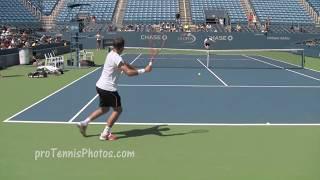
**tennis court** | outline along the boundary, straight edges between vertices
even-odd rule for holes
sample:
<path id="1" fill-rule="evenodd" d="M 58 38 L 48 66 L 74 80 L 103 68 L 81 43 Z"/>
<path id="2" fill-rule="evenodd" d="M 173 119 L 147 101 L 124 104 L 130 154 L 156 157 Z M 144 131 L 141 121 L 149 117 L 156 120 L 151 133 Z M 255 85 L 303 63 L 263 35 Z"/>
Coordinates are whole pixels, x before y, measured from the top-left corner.
<path id="1" fill-rule="evenodd" d="M 155 67 L 152 73 L 132 78 L 122 76 L 119 80 L 119 90 L 122 100 L 124 111 L 118 122 L 123 124 L 148 125 L 160 124 L 183 125 L 265 125 L 266 123 L 274 125 L 311 125 L 320 124 L 319 100 L 320 96 L 320 72 L 303 68 L 303 57 L 295 49 L 290 52 L 251 52 L 237 51 L 214 52 L 207 56 L 207 51 L 189 52 L 184 50 L 178 51 L 163 50 L 155 61 Z M 6 120 L 6 122 L 37 123 L 73 123 L 85 119 L 98 105 L 98 100 L 95 89 L 95 84 L 101 73 L 101 68 L 97 68 L 50 95 L 14 115 Z M 144 64 L 149 57 L 143 49 L 129 50 L 122 56 L 126 61 L 137 66 Z M 95 121 L 99 123 L 104 123 L 106 115 Z"/>

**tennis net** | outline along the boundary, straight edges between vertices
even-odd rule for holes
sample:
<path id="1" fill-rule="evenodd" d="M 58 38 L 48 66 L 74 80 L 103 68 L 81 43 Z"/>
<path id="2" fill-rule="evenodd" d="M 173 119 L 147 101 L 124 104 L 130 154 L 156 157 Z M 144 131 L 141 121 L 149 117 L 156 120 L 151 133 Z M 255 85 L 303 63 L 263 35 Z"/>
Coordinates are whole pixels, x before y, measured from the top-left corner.
<path id="1" fill-rule="evenodd" d="M 181 49 L 163 48 L 159 50 L 159 54 L 155 56 L 154 67 L 163 68 L 219 68 L 250 69 L 289 69 L 304 68 L 304 49 L 254 49 L 232 50 L 209 50 L 187 49 Z M 134 66 L 141 67 L 145 66 L 149 61 L 150 57 L 150 48 L 132 47 L 128 47 L 125 51 L 124 59 L 133 64 Z"/>

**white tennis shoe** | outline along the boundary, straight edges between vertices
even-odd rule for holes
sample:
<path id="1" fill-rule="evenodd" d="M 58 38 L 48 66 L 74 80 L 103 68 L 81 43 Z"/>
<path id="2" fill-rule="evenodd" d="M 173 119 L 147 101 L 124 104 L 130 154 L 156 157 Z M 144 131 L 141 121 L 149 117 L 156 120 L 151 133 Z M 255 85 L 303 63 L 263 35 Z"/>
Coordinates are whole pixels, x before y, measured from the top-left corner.
<path id="1" fill-rule="evenodd" d="M 79 122 L 78 124 L 77 122 L 77 126 L 79 129 L 81 134 L 85 137 L 87 136 L 86 133 L 87 125 L 82 124 L 84 123 Z"/>
<path id="2" fill-rule="evenodd" d="M 112 141 L 117 140 L 117 137 L 111 133 L 109 133 L 105 135 L 101 134 L 99 138 L 99 139 L 103 141 L 107 140 Z"/>

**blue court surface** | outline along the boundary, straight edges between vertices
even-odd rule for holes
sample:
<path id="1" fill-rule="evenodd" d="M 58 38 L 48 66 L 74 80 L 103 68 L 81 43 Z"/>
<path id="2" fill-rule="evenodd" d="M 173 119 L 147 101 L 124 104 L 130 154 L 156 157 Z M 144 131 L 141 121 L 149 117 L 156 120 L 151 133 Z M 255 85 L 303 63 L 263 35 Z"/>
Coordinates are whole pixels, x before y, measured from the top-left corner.
<path id="1" fill-rule="evenodd" d="M 224 57 L 217 57 L 217 62 L 226 60 L 233 64 L 238 63 L 250 67 L 250 63 L 259 68 L 242 68 L 238 67 L 228 68 L 218 68 L 212 67 L 206 68 L 201 60 L 203 57 L 192 56 L 190 63 L 190 67 L 197 63 L 198 67 L 188 68 L 183 68 L 171 66 L 158 68 L 154 68 L 153 72 L 135 77 L 121 76 L 118 82 L 124 111 L 118 122 L 125 124 L 153 124 L 157 123 L 164 124 L 199 125 L 265 125 L 266 123 L 274 125 L 320 125 L 320 72 L 307 69 L 286 69 L 280 62 L 273 59 L 258 56 Z M 74 123 L 84 119 L 98 107 L 98 99 L 94 85 L 100 76 L 102 68 L 99 68 L 77 80 L 13 116 L 6 121 L 14 122 L 59 123 Z M 134 64 L 147 59 L 145 55 L 126 54 L 122 57 Z M 166 59 L 170 61 L 177 61 L 188 58 L 184 55 L 161 55 L 158 59 Z M 95 121 L 99 123 L 105 122 L 107 116 L 105 115 Z"/>

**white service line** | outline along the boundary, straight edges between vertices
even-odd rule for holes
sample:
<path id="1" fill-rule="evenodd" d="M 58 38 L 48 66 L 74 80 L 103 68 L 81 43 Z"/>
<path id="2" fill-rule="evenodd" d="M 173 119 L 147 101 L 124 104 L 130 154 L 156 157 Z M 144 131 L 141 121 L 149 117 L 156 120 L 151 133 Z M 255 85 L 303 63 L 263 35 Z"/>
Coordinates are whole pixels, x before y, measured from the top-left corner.
<path id="1" fill-rule="evenodd" d="M 320 79 L 314 77 L 309 75 L 307 75 L 303 73 L 298 72 L 290 69 L 286 69 L 283 67 L 270 63 L 264 61 L 251 57 L 244 55 L 242 56 L 244 56 L 251 59 L 267 64 L 275 67 L 280 68 L 293 73 L 309 78 L 317 81 L 320 81 Z"/>
<path id="2" fill-rule="evenodd" d="M 72 122 L 86 109 L 98 96 L 98 94 L 94 96 L 86 105 L 82 107 L 82 109 L 71 118 L 68 122 Z"/>
<path id="3" fill-rule="evenodd" d="M 199 59 L 196 59 L 199 63 L 203 65 L 207 70 L 219 80 L 224 86 L 228 86 L 228 84 L 226 83 L 218 76 L 210 69 L 206 66 L 205 67 L 205 63 L 204 65 Z"/>
<path id="4" fill-rule="evenodd" d="M 320 81 L 320 79 L 316 78 L 312 76 L 308 75 L 295 71 L 289 69 L 285 69 L 288 71 L 302 76 L 315 80 Z"/>
<path id="5" fill-rule="evenodd" d="M 217 85 L 193 85 L 183 84 L 179 85 L 165 84 L 120 84 L 117 86 L 122 87 L 181 87 L 200 88 L 320 88 L 320 84 L 319 86 L 278 86 L 274 85 L 266 86 L 261 86 L 251 85 L 253 86 L 247 85 L 233 85 L 229 86 Z"/>
<path id="6" fill-rule="evenodd" d="M 139 59 L 142 54 L 141 52 L 132 62 L 129 63 L 132 64 L 138 59 Z"/>
<path id="7" fill-rule="evenodd" d="M 320 123 L 309 123 L 311 124 L 305 123 L 291 123 L 293 124 L 285 123 L 242 123 L 244 124 L 238 123 L 138 123 L 120 122 L 114 124 L 119 125 L 125 125 L 144 126 L 154 126 L 159 125 L 178 126 L 320 126 Z M 34 124 L 69 124 L 67 125 L 73 124 L 77 124 L 77 122 L 56 121 L 26 121 L 12 120 L 8 122 L 11 123 L 15 123 Z M 93 124 L 100 125 L 105 125 L 105 122 L 93 122 L 89 124 Z"/>
<path id="8" fill-rule="evenodd" d="M 241 55 L 243 56 L 256 61 L 266 64 L 268 64 L 268 65 L 276 67 L 280 69 L 285 69 L 283 67 L 270 63 L 257 59 L 246 55 Z"/>
<path id="9" fill-rule="evenodd" d="M 43 98 L 35 103 L 31 105 L 19 112 L 15 114 L 8 118 L 4 121 L 2 122 L 7 122 L 14 117 L 24 112 L 38 104 L 54 95 L 68 87 L 80 80 L 89 75 L 100 69 L 101 67 L 98 68 L 90 72 L 75 80 L 63 87 L 49 95 Z"/>
<path id="10" fill-rule="evenodd" d="M 260 55 L 259 56 L 261 57 L 272 60 L 284 63 L 298 67 L 302 67 L 300 66 L 289 63 L 285 62 L 279 60 L 264 56 Z M 320 73 L 320 71 L 305 67 L 303 68 L 305 69 L 319 73 Z"/>
<path id="11" fill-rule="evenodd" d="M 302 67 L 291 63 L 286 62 L 271 58 L 261 55 L 257 55 L 257 56 L 262 57 L 266 59 L 268 59 L 279 62 L 290 65 L 294 66 L 299 67 L 301 68 Z"/>

